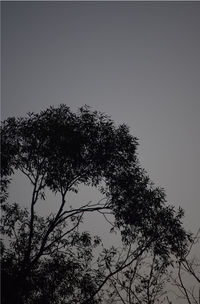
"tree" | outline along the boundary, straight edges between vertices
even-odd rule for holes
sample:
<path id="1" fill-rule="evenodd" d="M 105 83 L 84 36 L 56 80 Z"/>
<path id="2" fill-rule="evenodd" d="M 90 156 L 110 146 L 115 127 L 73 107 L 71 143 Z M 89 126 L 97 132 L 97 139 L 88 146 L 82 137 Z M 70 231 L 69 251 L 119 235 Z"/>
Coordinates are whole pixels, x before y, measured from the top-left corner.
<path id="1" fill-rule="evenodd" d="M 37 114 L 29 112 L 26 117 L 14 118 L 9 118 L 2 123 L 1 133 L 2 141 L 2 207 L 3 213 L 2 222 L 3 226 L 2 232 L 10 240 L 3 245 L 2 262 L 2 269 L 3 279 L 6 283 L 4 287 L 3 303 L 56 303 L 79 303 L 83 304 L 101 302 L 103 292 L 111 279 L 115 277 L 119 272 L 123 271 L 145 253 L 149 253 L 161 259 L 167 268 L 172 254 L 178 257 L 183 256 L 187 250 L 189 236 L 182 226 L 181 220 L 183 216 L 183 210 L 175 211 L 174 207 L 166 204 L 166 198 L 163 190 L 154 186 L 145 172 L 140 166 L 137 156 L 137 139 L 131 135 L 126 125 L 115 126 L 114 122 L 106 115 L 95 111 L 91 111 L 87 106 L 80 108 L 77 114 L 71 112 L 68 106 L 62 105 L 57 108 L 51 107 Z M 101 242 L 97 236 L 93 238 L 87 233 L 80 233 L 78 229 L 86 213 L 99 212 L 106 220 L 108 214 L 113 216 L 112 229 L 120 232 L 126 255 L 123 260 L 112 265 L 113 250 L 104 250 L 94 265 L 93 249 Z M 16 170 L 20 170 L 28 179 L 32 187 L 32 196 L 29 210 L 20 208 L 17 204 L 11 204 L 7 202 L 7 191 L 11 176 Z M 81 184 L 95 187 L 102 193 L 103 197 L 98 203 L 91 202 L 77 207 L 68 201 L 68 193 L 73 192 L 77 193 Z M 46 199 L 44 192 L 48 189 L 55 194 L 58 209 L 55 214 L 50 213 L 46 218 L 36 214 L 35 208 L 41 201 Z M 7 286 L 14 286 L 11 295 Z"/>

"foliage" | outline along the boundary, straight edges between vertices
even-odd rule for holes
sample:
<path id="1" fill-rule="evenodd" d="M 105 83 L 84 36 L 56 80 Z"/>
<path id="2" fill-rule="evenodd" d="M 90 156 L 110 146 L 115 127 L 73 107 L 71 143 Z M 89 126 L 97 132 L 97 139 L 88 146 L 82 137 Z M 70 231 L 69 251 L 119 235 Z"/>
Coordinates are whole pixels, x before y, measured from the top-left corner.
<path id="1" fill-rule="evenodd" d="M 181 258 L 187 251 L 188 235 L 183 228 L 181 220 L 183 215 L 182 209 L 175 211 L 173 207 L 166 205 L 166 198 L 163 190 L 154 186 L 144 170 L 140 167 L 137 156 L 137 139 L 131 135 L 126 125 L 115 126 L 114 122 L 106 115 L 85 107 L 80 108 L 77 114 L 71 112 L 68 106 L 62 105 L 56 109 L 52 107 L 38 114 L 30 113 L 25 117 L 15 118 L 9 118 L 2 123 L 1 133 L 2 139 L 2 191 L 3 225 L 2 232 L 9 240 L 3 248 L 2 261 L 3 277 L 9 285 L 13 286 L 13 295 L 5 294 L 3 303 L 13 303 L 11 298 L 8 302 L 7 297 L 15 295 L 15 303 L 73 303 L 95 303 L 101 301 L 101 293 L 116 274 L 124 270 L 138 260 L 145 252 L 150 253 L 160 259 L 165 267 L 169 266 L 171 254 Z M 125 249 L 126 255 L 120 263 L 114 263 L 113 254 L 109 257 L 109 252 L 103 251 L 93 267 L 94 261 L 92 252 L 99 241 L 98 237 L 92 240 L 89 234 L 85 233 L 81 234 L 78 230 L 85 213 L 100 212 L 106 220 L 108 214 L 113 215 L 112 229 L 120 232 Z M 20 170 L 29 180 L 32 186 L 32 196 L 29 210 L 22 209 L 16 204 L 10 204 L 6 201 L 7 197 L 7 189 L 11 176 L 16 170 Z M 77 207 L 68 203 L 67 196 L 69 192 L 78 192 L 80 184 L 96 187 L 102 194 L 104 199 L 95 204 L 91 202 Z M 46 199 L 45 192 L 49 188 L 56 196 L 59 206 L 55 214 L 50 213 L 46 218 L 38 216 L 34 209 L 41 201 Z"/>

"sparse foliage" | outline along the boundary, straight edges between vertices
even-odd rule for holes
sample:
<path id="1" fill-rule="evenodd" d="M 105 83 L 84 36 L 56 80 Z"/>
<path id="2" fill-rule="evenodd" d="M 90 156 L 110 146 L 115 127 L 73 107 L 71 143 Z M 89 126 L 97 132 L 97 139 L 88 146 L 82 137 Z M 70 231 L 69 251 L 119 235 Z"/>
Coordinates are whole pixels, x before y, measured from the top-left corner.
<path id="1" fill-rule="evenodd" d="M 193 252 L 196 246 L 196 252 L 198 252 L 199 248 L 200 229 L 194 237 L 193 235 L 192 241 L 188 250 L 186 254 L 180 258 L 177 259 L 175 263 L 175 271 L 171 272 L 170 278 L 173 290 L 176 298 L 180 299 L 182 303 L 187 304 L 200 304 L 200 260 Z"/>

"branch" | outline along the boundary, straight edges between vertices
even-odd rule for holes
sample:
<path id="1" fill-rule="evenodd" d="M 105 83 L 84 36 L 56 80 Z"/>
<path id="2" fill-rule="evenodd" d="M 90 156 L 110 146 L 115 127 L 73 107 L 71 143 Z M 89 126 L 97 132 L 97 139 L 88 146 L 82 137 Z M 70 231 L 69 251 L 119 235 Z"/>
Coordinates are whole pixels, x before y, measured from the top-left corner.
<path id="1" fill-rule="evenodd" d="M 139 251 L 133 259 L 127 263 L 126 262 L 130 256 L 126 258 L 125 262 L 117 269 L 106 276 L 106 277 L 97 289 L 93 294 L 92 296 L 91 296 L 80 304 L 86 304 L 93 299 L 96 294 L 99 293 L 99 292 L 102 288 L 112 276 L 113 276 L 124 269 L 129 266 L 140 256 L 141 256 L 144 251 L 148 248 L 152 241 L 152 238 L 146 245 L 145 247 L 139 250 Z M 138 250 L 137 248 L 133 254 L 130 255 L 134 255 Z"/>
<path id="2" fill-rule="evenodd" d="M 57 225 L 57 220 L 58 220 L 65 204 L 65 197 L 66 196 L 62 195 L 61 205 L 55 217 L 55 218 L 50 224 L 44 236 L 38 253 L 35 257 L 31 263 L 32 264 L 36 263 L 43 253 L 46 243 L 50 234 L 58 224 Z"/>
<path id="3" fill-rule="evenodd" d="M 68 234 L 70 233 L 78 227 L 81 221 L 83 214 L 81 215 L 80 216 L 76 224 L 77 225 L 75 225 L 70 229 L 66 232 L 64 233 L 53 241 L 48 245 L 45 247 L 44 248 L 43 252 L 44 251 L 45 251 L 49 249 L 51 247 L 52 247 L 53 244 L 59 241 L 63 238 Z"/>
<path id="4" fill-rule="evenodd" d="M 30 231 L 29 232 L 28 244 L 27 253 L 26 251 L 24 261 L 27 262 L 30 258 L 31 250 L 32 240 L 34 232 L 34 205 L 35 205 L 38 198 L 39 190 L 37 190 L 37 184 L 39 176 L 37 176 L 35 180 L 34 187 L 32 195 L 31 208 L 31 215 L 29 227 Z"/>
<path id="5" fill-rule="evenodd" d="M 189 297 L 187 290 L 184 285 L 181 275 L 181 262 L 179 262 L 178 276 L 179 278 L 180 283 L 186 297 L 189 304 L 192 304 Z"/>

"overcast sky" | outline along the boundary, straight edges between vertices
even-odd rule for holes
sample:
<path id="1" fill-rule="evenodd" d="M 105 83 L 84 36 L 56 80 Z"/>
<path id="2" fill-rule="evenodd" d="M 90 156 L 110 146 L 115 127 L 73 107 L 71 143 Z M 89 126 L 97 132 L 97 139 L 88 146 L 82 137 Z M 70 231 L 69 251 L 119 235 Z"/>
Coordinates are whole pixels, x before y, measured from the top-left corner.
<path id="1" fill-rule="evenodd" d="M 2 2 L 2 119 L 12 116 L 23 115 L 29 111 L 37 112 L 50 106 L 65 103 L 75 110 L 80 106 L 86 104 L 93 108 L 109 114 L 116 123 L 127 123 L 130 127 L 131 133 L 139 138 L 139 155 L 142 164 L 156 184 L 165 188 L 168 199 L 173 205 L 182 207 L 186 210 L 185 226 L 194 232 L 199 227 L 200 203 L 199 195 L 200 183 L 200 118 L 200 2 Z M 12 191 L 23 191 L 19 187 Z"/>

